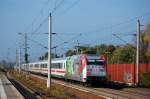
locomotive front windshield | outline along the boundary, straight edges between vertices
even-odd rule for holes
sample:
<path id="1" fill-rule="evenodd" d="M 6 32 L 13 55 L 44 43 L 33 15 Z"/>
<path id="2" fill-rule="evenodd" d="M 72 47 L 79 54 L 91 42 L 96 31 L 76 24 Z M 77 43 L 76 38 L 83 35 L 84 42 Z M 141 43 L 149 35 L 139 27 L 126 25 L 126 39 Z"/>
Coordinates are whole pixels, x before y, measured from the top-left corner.
<path id="1" fill-rule="evenodd" d="M 88 60 L 87 63 L 87 65 L 104 65 L 106 63 L 104 61 L 98 60 Z"/>

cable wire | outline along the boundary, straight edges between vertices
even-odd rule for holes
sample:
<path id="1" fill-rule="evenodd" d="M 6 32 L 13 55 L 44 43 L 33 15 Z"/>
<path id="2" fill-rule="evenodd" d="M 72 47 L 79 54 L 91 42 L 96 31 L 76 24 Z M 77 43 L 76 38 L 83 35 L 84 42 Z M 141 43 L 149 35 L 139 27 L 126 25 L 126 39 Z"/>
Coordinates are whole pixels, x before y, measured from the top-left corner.
<path id="1" fill-rule="evenodd" d="M 77 0 L 70 5 L 72 6 L 67 7 L 63 12 L 59 14 L 59 16 L 64 14 L 70 10 L 72 9 L 70 8 L 72 8 L 79 3 L 80 0 Z"/>
<path id="2" fill-rule="evenodd" d="M 37 32 L 43 25 L 48 19 L 48 15 L 40 24 L 32 33 L 32 35 L 36 33 L 37 33 Z"/>
<path id="3" fill-rule="evenodd" d="M 26 32 L 28 30 L 30 26 L 34 26 L 33 25 L 37 19 L 43 11 L 46 6 L 49 2 L 51 0 L 47 0 L 43 5 L 38 14 L 37 13 L 37 17 L 36 15 L 35 17 L 31 23 L 31 24 L 28 25 L 25 30 Z"/>
<path id="4" fill-rule="evenodd" d="M 55 6 L 51 12 L 51 14 L 55 13 L 58 8 L 62 5 L 65 0 L 61 0 L 59 4 Z"/>
<path id="5" fill-rule="evenodd" d="M 98 30 L 86 32 L 87 33 L 100 32 L 104 30 L 112 29 L 113 28 L 121 25 L 124 24 L 128 23 L 135 20 L 143 17 L 143 16 L 146 17 L 144 16 L 149 16 L 150 14 L 150 12 L 144 14 L 143 15 L 137 16 L 128 20 L 124 21 L 121 22 L 107 27 L 102 28 Z"/>
<path id="6" fill-rule="evenodd" d="M 43 48 L 47 49 L 49 48 L 44 45 L 32 39 L 31 40 L 28 36 L 28 40 L 29 40 L 35 43 L 39 46 L 41 46 Z"/>

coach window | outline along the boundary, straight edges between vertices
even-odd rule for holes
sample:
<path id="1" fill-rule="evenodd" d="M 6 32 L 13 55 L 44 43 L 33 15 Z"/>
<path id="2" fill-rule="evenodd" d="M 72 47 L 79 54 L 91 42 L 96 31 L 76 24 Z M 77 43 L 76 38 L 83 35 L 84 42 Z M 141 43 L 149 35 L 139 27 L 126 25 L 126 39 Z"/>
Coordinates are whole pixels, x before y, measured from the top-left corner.
<path id="1" fill-rule="evenodd" d="M 62 69 L 63 67 L 63 63 L 59 63 L 59 68 Z"/>
<path id="2" fill-rule="evenodd" d="M 47 68 L 47 64 L 41 64 L 42 69 L 43 68 Z"/>
<path id="3" fill-rule="evenodd" d="M 30 68 L 31 67 L 34 65 L 30 64 Z"/>
<path id="4" fill-rule="evenodd" d="M 44 68 L 47 68 L 47 64 L 44 64 Z"/>
<path id="5" fill-rule="evenodd" d="M 46 64 L 41 64 L 41 68 L 46 68 L 45 65 Z"/>
<path id="6" fill-rule="evenodd" d="M 43 68 L 43 64 L 40 64 L 40 67 Z"/>
<path id="7" fill-rule="evenodd" d="M 53 63 L 52 66 L 52 68 L 57 68 L 58 69 L 62 68 L 62 63 Z"/>
<path id="8" fill-rule="evenodd" d="M 52 63 L 52 64 L 51 68 L 55 68 L 55 63 Z"/>
<path id="9" fill-rule="evenodd" d="M 60 67 L 60 63 L 56 63 L 55 65 L 58 70 Z"/>
<path id="10" fill-rule="evenodd" d="M 35 67 L 38 68 L 39 66 L 39 64 L 35 64 Z"/>

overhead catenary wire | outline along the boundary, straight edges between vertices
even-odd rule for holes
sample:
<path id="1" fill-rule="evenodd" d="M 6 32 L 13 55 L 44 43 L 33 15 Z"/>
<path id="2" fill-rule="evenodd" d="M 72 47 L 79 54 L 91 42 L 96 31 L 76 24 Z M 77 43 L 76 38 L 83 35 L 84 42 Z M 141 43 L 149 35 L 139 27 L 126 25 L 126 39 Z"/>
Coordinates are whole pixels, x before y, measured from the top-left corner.
<path id="1" fill-rule="evenodd" d="M 78 33 L 75 35 L 76 34 L 74 33 L 63 33 L 64 34 L 68 35 L 67 36 L 67 37 L 71 36 L 76 35 L 72 38 L 75 38 L 77 36 L 78 38 L 78 35 L 81 35 L 81 33 Z M 68 42 L 66 40 L 62 39 L 63 38 L 59 35 L 62 35 L 62 33 L 58 33 L 56 33 L 56 35 L 57 37 L 55 38 L 60 38 L 58 39 L 62 41 L 60 42 Z"/>
<path id="2" fill-rule="evenodd" d="M 29 40 L 35 43 L 39 46 L 45 49 L 48 49 L 48 47 L 43 44 L 39 43 L 39 42 L 32 39 L 28 37 L 28 41 Z M 57 46 L 54 46 L 50 49 L 53 49 Z M 58 45 L 57 47 L 59 47 Z"/>
<path id="3" fill-rule="evenodd" d="M 92 33 L 96 32 L 94 33 L 100 32 L 104 30 L 112 29 L 113 28 L 124 24 L 129 23 L 137 19 L 148 16 L 150 15 L 150 12 L 146 13 L 145 13 L 139 16 L 137 16 L 128 20 L 124 21 L 121 22 L 107 27 L 105 27 L 101 29 L 93 31 L 86 32 L 82 32 L 82 34 L 83 34 L 87 33 L 85 34 L 89 33 L 88 34 Z M 120 40 L 127 44 L 127 42 L 122 40 L 122 38 L 119 38 Z M 130 34 L 133 35 L 135 34 Z M 113 36 L 113 33 L 112 34 Z M 118 38 L 118 37 L 117 36 L 117 38 Z M 129 43 L 128 42 L 128 44 L 129 44 Z M 130 45 L 131 45 L 131 44 L 130 43 Z"/>
<path id="4" fill-rule="evenodd" d="M 51 12 L 51 14 L 54 14 L 58 8 L 62 5 L 65 0 L 61 0 L 57 6 L 56 4 L 58 0 L 55 1 L 55 6 Z M 44 22 L 48 19 L 48 15 L 39 25 L 32 33 L 33 34 L 34 34 L 42 27 Z M 67 12 L 69 10 L 74 6 L 77 5 L 80 0 L 76 0 L 72 5 L 65 9 L 66 10 L 62 13 L 60 14 L 63 14 Z M 60 15 L 59 14 L 59 16 L 60 16 Z"/>
<path id="5" fill-rule="evenodd" d="M 37 33 L 37 32 L 43 25 L 48 19 L 48 16 L 45 17 L 45 18 L 38 26 L 31 34 L 33 35 L 33 34 Z"/>
<path id="6" fill-rule="evenodd" d="M 45 18 L 38 26 L 32 33 L 33 34 L 37 33 L 38 30 L 42 27 L 44 23 L 48 20 L 49 14 L 45 17 Z M 65 0 L 61 0 L 61 2 L 59 2 L 59 4 L 55 6 L 52 10 L 52 11 L 49 12 L 52 14 L 54 14 L 58 8 L 62 5 Z"/>
<path id="7" fill-rule="evenodd" d="M 28 40 L 29 40 L 35 43 L 39 46 L 44 47 L 42 48 L 48 49 L 48 47 L 32 39 L 31 40 L 28 36 Z"/>
<path id="8" fill-rule="evenodd" d="M 115 25 L 112 25 L 110 28 L 120 25 L 127 23 L 136 19 L 137 18 L 138 18 L 140 17 L 135 17 L 135 18 L 133 18 L 129 20 L 121 22 Z M 62 43 L 55 46 L 57 47 L 61 46 L 68 43 L 69 43 L 70 40 L 66 41 L 65 41 Z M 117 36 L 118 40 L 119 39 L 128 45 L 132 45 L 126 42 L 126 41 L 121 38 Z M 145 15 L 149 15 L 150 13 L 146 13 L 148 14 L 143 14 Z M 141 17 L 143 16 L 139 16 Z M 84 34 L 83 32 L 82 34 Z M 80 34 L 81 36 L 81 33 Z M 113 34 L 113 36 L 114 36 L 114 35 Z M 116 35 L 115 34 L 115 36 L 116 36 Z M 71 38 L 71 40 L 72 40 L 72 39 Z"/>
<path id="9" fill-rule="evenodd" d="M 65 41 L 64 42 L 57 45 L 55 46 L 59 47 L 67 43 L 70 43 L 71 42 L 78 37 L 79 37 L 83 34 L 80 33 L 79 35 L 72 37 L 72 38 Z"/>
<path id="10" fill-rule="evenodd" d="M 98 32 L 99 32 L 103 30 L 115 27 L 123 24 L 128 23 L 132 21 L 136 20 L 136 19 L 141 17 L 150 15 L 150 11 L 149 13 L 146 13 L 140 16 L 135 17 L 125 21 L 121 22 L 117 24 L 112 25 L 108 27 L 104 28 L 99 31 L 95 31 Z M 119 37 L 120 36 L 115 35 L 111 34 L 116 37 L 125 43 L 129 45 L 132 45 L 126 42 L 126 41 Z M 64 42 L 58 45 L 62 46 L 60 45 L 63 44 L 61 45 L 65 44 L 69 42 Z M 91 31 L 89 32 L 84 32 L 81 34 L 90 33 L 91 33 Z M 135 34 L 130 34 L 133 35 Z M 92 33 L 93 33 L 93 32 L 92 31 Z"/>
<path id="11" fill-rule="evenodd" d="M 95 32 L 99 32 L 104 30 L 113 28 L 121 25 L 135 20 L 136 19 L 141 17 L 150 15 L 150 12 L 149 12 L 147 13 L 146 13 L 140 16 L 135 17 L 130 19 L 116 24 L 106 27 L 99 29 L 101 30 L 96 30 L 87 32 L 85 33 L 90 33 L 93 32 L 91 33 Z M 52 13 L 53 13 L 63 4 L 64 0 L 61 0 L 58 5 L 55 6 L 51 12 Z M 34 34 L 39 30 L 39 27 L 40 29 L 45 21 L 42 21 L 38 27 L 34 30 L 35 31 L 31 33 Z M 80 1 L 81 0 L 77 0 L 77 1 L 73 3 L 70 7 L 66 9 L 66 11 L 70 9 Z M 46 20 L 48 17 L 47 15 Z"/>
<path id="12" fill-rule="evenodd" d="M 102 32 L 100 31 L 111 29 L 115 27 L 119 26 L 123 24 L 130 23 L 128 22 L 134 21 L 138 19 L 143 17 L 148 16 L 150 15 L 150 12 L 146 13 L 145 13 L 139 16 L 137 16 L 133 18 L 131 18 L 128 20 L 123 21 L 113 25 L 111 25 L 107 27 L 102 28 L 97 30 L 86 32 L 84 33 L 89 33 L 98 32 Z"/>
<path id="13" fill-rule="evenodd" d="M 57 48 L 65 44 L 70 43 L 75 39 L 80 37 L 78 36 L 81 36 L 81 33 L 75 36 L 70 39 L 67 40 L 62 43 L 52 47 L 52 49 Z M 28 37 L 28 41 L 29 40 L 35 43 L 39 46 L 45 49 L 48 49 L 47 46 L 44 45 Z M 69 43 L 69 41 L 70 41 L 70 42 Z"/>
<path id="14" fill-rule="evenodd" d="M 141 16 L 138 16 L 130 19 L 116 24 L 106 27 L 99 29 L 101 30 L 97 30 L 86 32 L 84 33 L 90 33 L 93 32 L 91 33 L 95 32 L 99 32 L 104 30 L 113 28 L 121 25 L 132 21 L 140 17 L 147 16 L 145 15 L 150 15 L 150 11 L 149 13 L 146 13 Z M 41 28 L 43 24 L 48 18 L 48 15 L 39 25 L 32 33 L 33 34 L 35 34 L 39 29 L 40 28 Z M 55 13 L 56 10 L 63 4 L 64 0 L 61 0 L 58 5 L 55 6 L 51 12 L 51 13 Z M 67 8 L 64 12 L 70 9 L 80 1 L 81 0 L 78 0 L 74 2 L 71 6 Z"/>
<path id="15" fill-rule="evenodd" d="M 77 0 L 75 1 L 68 7 L 62 12 L 59 14 L 59 16 L 64 14 L 74 7 L 74 6 L 78 4 L 80 0 Z"/>
<path id="16" fill-rule="evenodd" d="M 99 31 L 95 31 L 98 32 L 99 32 L 103 30 L 115 27 L 129 22 L 134 20 L 139 17 L 134 17 L 136 18 L 125 21 L 119 23 L 108 27 L 104 28 Z M 63 0 L 57 5 L 56 5 L 52 11 L 52 13 L 56 13 L 54 12 L 59 8 L 62 3 L 63 5 L 64 0 Z M 41 26 L 42 28 L 42 24 L 40 24 L 38 28 L 33 32 L 36 33 Z M 61 43 L 62 45 L 67 43 L 69 42 L 63 41 L 65 42 Z M 59 43 L 57 46 L 60 45 Z M 87 33 L 89 33 L 88 31 Z M 140 17 L 141 17 L 141 16 L 140 15 Z"/>
<path id="17" fill-rule="evenodd" d="M 128 45 L 133 47 L 133 48 L 136 48 L 134 47 L 133 46 L 133 45 L 130 44 L 124 40 L 116 34 L 113 34 L 113 36 L 119 39 L 124 42 L 124 43 Z"/>
<path id="18" fill-rule="evenodd" d="M 47 5 L 48 5 L 50 0 L 47 0 L 43 5 L 39 12 L 34 18 L 32 22 L 25 28 L 26 33 L 30 26 L 31 28 L 33 25 L 41 14 L 42 14 L 43 11 L 46 6 Z"/>
<path id="19" fill-rule="evenodd" d="M 59 7 L 63 4 L 65 0 L 61 0 L 56 6 L 57 1 L 58 0 L 56 0 L 55 5 L 55 6 L 52 10 L 51 12 L 50 10 L 51 14 L 54 14 Z M 34 31 L 33 30 L 31 34 L 34 34 L 44 25 L 42 24 L 48 20 L 48 16 L 46 16 L 46 17 L 37 27 Z M 65 13 L 68 9 L 69 10 L 81 0 L 78 0 L 76 1 L 69 7 L 65 10 Z M 43 5 L 43 6 L 40 11 L 40 14 L 42 12 L 45 7 L 46 4 L 48 4 L 49 0 Z M 37 19 L 38 16 L 36 16 L 33 21 L 28 27 L 31 25 L 33 25 L 33 24 Z"/>
<path id="20" fill-rule="evenodd" d="M 54 14 L 58 8 L 62 5 L 65 0 L 61 0 L 58 5 L 55 6 L 51 12 L 51 14 Z"/>

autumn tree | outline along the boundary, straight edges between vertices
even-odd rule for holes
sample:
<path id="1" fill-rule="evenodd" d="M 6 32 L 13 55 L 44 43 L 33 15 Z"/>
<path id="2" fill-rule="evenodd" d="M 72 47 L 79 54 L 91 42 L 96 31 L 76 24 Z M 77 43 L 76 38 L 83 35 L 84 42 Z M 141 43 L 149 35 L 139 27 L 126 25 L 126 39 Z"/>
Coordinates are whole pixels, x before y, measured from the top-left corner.
<path id="1" fill-rule="evenodd" d="M 147 63 L 148 62 L 148 58 L 146 54 L 146 53 L 148 49 L 148 41 L 144 40 L 146 32 L 145 34 L 145 31 L 144 31 L 140 33 L 140 63 Z"/>
<path id="2" fill-rule="evenodd" d="M 43 53 L 45 54 L 41 56 L 40 55 L 39 60 L 47 60 L 48 58 L 48 52 L 47 52 L 45 53 Z M 58 58 L 58 55 L 53 53 L 51 54 L 51 58 Z"/>
<path id="3" fill-rule="evenodd" d="M 73 50 L 69 50 L 64 54 L 67 56 L 71 56 L 76 54 L 77 53 Z"/>
<path id="4" fill-rule="evenodd" d="M 117 64 L 130 63 L 134 63 L 135 59 L 135 48 L 134 47 L 129 45 L 124 45 L 126 46 L 122 46 L 116 49 L 113 53 L 111 58 L 110 59 L 110 63 L 114 64 L 119 63 Z"/>

